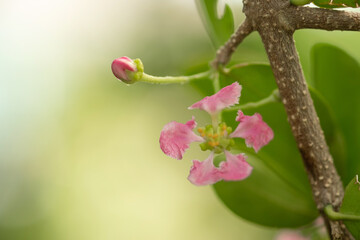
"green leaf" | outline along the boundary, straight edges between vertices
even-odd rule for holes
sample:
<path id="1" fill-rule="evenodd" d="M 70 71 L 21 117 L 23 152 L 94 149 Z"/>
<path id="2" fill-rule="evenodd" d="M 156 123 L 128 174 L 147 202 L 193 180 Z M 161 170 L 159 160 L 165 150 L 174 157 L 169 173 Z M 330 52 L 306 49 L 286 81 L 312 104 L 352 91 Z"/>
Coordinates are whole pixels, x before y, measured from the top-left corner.
<path id="1" fill-rule="evenodd" d="M 292 135 L 282 103 L 272 103 L 255 109 L 244 111 L 248 115 L 259 112 L 274 131 L 276 137 L 256 155 L 252 149 L 246 147 L 243 140 L 237 140 L 237 150 L 249 156 L 248 160 L 254 168 L 252 175 L 246 180 L 238 182 L 221 182 L 213 186 L 216 193 L 229 209 L 239 216 L 253 222 L 267 226 L 280 227 L 297 227 L 311 222 L 318 214 L 312 199 L 311 191 L 301 158 Z M 266 64 L 241 64 L 232 68 L 229 74 L 221 76 L 220 83 L 222 87 L 229 85 L 235 81 L 239 82 L 243 88 L 240 104 L 258 101 L 269 96 L 276 87 L 275 81 L 271 68 Z M 343 145 L 338 144 L 338 131 L 330 107 L 324 102 L 324 98 L 315 90 L 310 89 L 326 138 L 330 146 L 330 150 L 341 156 L 343 152 Z M 235 120 L 236 112 L 223 112 L 223 119 L 234 128 L 238 125 Z M 199 89 L 204 88 L 201 92 L 204 96 L 212 95 L 214 91 L 212 87 L 206 86 L 205 80 L 200 82 L 195 86 Z M 217 164 L 225 158 L 220 155 L 214 160 Z"/>
<path id="2" fill-rule="evenodd" d="M 340 172 L 342 179 L 347 183 L 360 169 L 360 153 L 359 149 L 360 143 L 360 96 L 359 92 L 360 88 L 360 67 L 356 60 L 340 49 L 336 47 L 326 44 L 318 44 L 313 47 L 312 54 L 312 63 L 313 81 L 316 89 L 325 99 L 331 107 L 335 121 L 338 125 L 340 131 L 338 133 L 335 141 L 343 144 L 344 148 L 342 156 L 338 155 L 336 161 L 345 163 L 345 172 Z"/>
<path id="3" fill-rule="evenodd" d="M 345 190 L 345 193 L 342 205 L 340 211 L 340 212 L 344 214 L 360 216 L 360 185 L 356 184 L 356 180 L 354 177 L 347 186 Z M 360 239 L 360 221 L 356 221 L 355 220 L 351 221 L 344 221 L 345 224 L 348 229 L 356 239 Z"/>
<path id="4" fill-rule="evenodd" d="M 296 5 L 304 5 L 308 4 L 312 2 L 312 0 L 290 0 L 291 4 Z"/>
<path id="5" fill-rule="evenodd" d="M 289 126 L 284 108 L 281 103 L 272 103 L 255 109 L 244 111 L 248 116 L 258 111 L 273 130 L 276 137 L 256 154 L 252 149 L 246 147 L 243 140 L 237 141 L 237 147 L 240 152 L 246 153 L 249 162 L 254 168 L 250 177 L 243 181 L 233 182 L 220 182 L 214 185 L 216 193 L 229 209 L 239 216 L 253 222 L 263 225 L 275 227 L 297 227 L 311 222 L 318 214 L 312 196 L 309 184 L 299 152 Z M 269 96 L 276 86 L 271 68 L 267 65 L 249 64 L 232 70 L 228 75 L 220 77 L 222 87 L 238 81 L 243 87 L 240 103 L 254 102 Z M 224 112 L 223 119 L 235 129 L 236 125 L 235 120 L 236 112 Z M 315 101 L 323 114 L 327 119 L 331 116 L 327 111 L 325 104 L 321 102 L 321 98 L 317 97 Z M 328 121 L 326 129 L 331 132 L 333 128 L 332 121 Z"/>
<path id="6" fill-rule="evenodd" d="M 217 0 L 196 0 L 196 4 L 203 23 L 213 44 L 216 49 L 223 45 L 231 35 L 234 31 L 234 22 L 233 15 L 229 6 L 225 4 L 225 8 L 223 16 L 219 19 L 217 12 Z"/>
<path id="7" fill-rule="evenodd" d="M 359 7 L 358 4 L 360 4 L 360 1 L 358 0 L 321 0 L 317 0 L 313 2 L 316 5 L 320 7 L 329 8 L 334 8 L 351 7 L 355 8 Z"/>

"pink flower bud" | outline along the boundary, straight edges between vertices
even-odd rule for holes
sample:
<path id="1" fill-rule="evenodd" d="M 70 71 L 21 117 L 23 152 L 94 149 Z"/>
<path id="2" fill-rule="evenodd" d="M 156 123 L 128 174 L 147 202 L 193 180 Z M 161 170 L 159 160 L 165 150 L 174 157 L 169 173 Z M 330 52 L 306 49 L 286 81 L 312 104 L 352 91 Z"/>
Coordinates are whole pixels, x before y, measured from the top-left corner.
<path id="1" fill-rule="evenodd" d="M 132 72 L 136 72 L 137 70 L 137 68 L 135 62 L 131 59 L 127 57 L 122 57 L 117 59 L 116 59 L 113 61 L 111 66 L 113 74 L 119 79 L 125 82 L 129 82 L 131 79 L 129 79 L 128 72 L 128 71 Z"/>
<path id="2" fill-rule="evenodd" d="M 284 231 L 277 235 L 275 239 L 278 240 L 310 240 L 310 238 L 303 236 L 299 233 L 295 231 L 290 231 L 289 229 L 288 231 Z"/>

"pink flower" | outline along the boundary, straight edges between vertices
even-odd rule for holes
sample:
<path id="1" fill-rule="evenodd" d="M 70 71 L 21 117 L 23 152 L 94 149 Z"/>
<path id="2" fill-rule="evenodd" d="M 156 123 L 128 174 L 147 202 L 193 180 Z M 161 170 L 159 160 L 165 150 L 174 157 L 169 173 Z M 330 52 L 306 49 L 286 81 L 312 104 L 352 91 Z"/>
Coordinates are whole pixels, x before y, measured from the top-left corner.
<path id="1" fill-rule="evenodd" d="M 267 144 L 269 141 L 273 139 L 274 135 L 272 130 L 262 119 L 260 114 L 256 113 L 252 116 L 247 116 L 243 114 L 240 109 L 237 116 L 235 120 L 240 122 L 238 126 L 234 132 L 229 137 L 237 137 L 244 138 L 245 142 L 248 147 L 253 147 L 256 152 L 263 146 Z"/>
<path id="2" fill-rule="evenodd" d="M 198 102 L 195 103 L 187 109 L 200 109 L 206 111 L 211 115 L 217 114 L 220 111 L 226 108 L 234 105 L 239 103 L 239 99 L 241 90 L 241 85 L 240 87 L 239 83 L 236 82 L 232 84 L 221 89 L 220 91 L 215 94 L 211 96 L 206 97 Z"/>
<path id="3" fill-rule="evenodd" d="M 236 181 L 241 180 L 246 178 L 250 175 L 253 168 L 247 163 L 246 158 L 243 154 L 235 155 L 234 155 L 227 151 L 225 151 L 226 161 L 220 163 L 220 174 L 221 178 L 227 181 Z"/>
<path id="4" fill-rule="evenodd" d="M 111 66 L 113 74 L 119 79 L 126 82 L 127 81 L 129 81 L 127 71 L 133 72 L 137 71 L 137 68 L 135 62 L 131 59 L 125 56 L 124 56 L 113 61 Z"/>
<path id="5" fill-rule="evenodd" d="M 182 159 L 184 153 L 191 142 L 202 142 L 200 146 L 202 150 L 210 150 L 211 154 L 206 160 L 202 161 L 194 160 L 188 178 L 191 183 L 199 186 L 204 185 L 213 184 L 221 180 L 230 181 L 238 181 L 246 178 L 252 173 L 252 168 L 246 161 L 246 156 L 242 154 L 234 155 L 228 152 L 235 143 L 232 138 L 236 137 L 240 137 L 245 139 L 247 146 L 251 146 L 257 151 L 263 146 L 267 144 L 273 137 L 273 133 L 270 127 L 263 121 L 260 114 L 255 114 L 252 116 L 246 116 L 239 110 L 236 120 L 241 122 L 233 134 L 232 129 L 223 122 L 217 125 L 217 114 L 222 110 L 239 102 L 241 86 L 236 82 L 222 89 L 217 93 L 211 96 L 206 97 L 202 100 L 192 105 L 189 109 L 199 108 L 208 112 L 212 116 L 213 124 L 205 127 L 197 129 L 201 136 L 196 135 L 193 131 L 196 126 L 194 117 L 185 124 L 175 122 L 171 122 L 164 126 L 160 136 L 160 146 L 164 153 L 169 156 L 178 159 Z M 220 163 L 219 167 L 215 167 L 213 162 L 215 153 L 225 153 L 226 161 Z"/>
<path id="6" fill-rule="evenodd" d="M 192 130 L 197 126 L 194 116 L 192 119 L 185 124 L 179 123 L 174 121 L 166 124 L 161 132 L 160 138 L 159 143 L 160 141 L 160 147 L 165 154 L 178 160 L 182 159 L 183 154 L 188 147 L 191 142 L 201 142 L 205 139 L 195 134 Z"/>
<path id="7" fill-rule="evenodd" d="M 295 231 L 290 231 L 290 230 L 288 231 L 284 231 L 277 235 L 275 239 L 278 240 L 310 240 L 310 238 L 302 236 L 299 232 Z"/>
<path id="8" fill-rule="evenodd" d="M 241 180 L 246 178 L 251 174 L 252 168 L 246 161 L 244 155 L 240 154 L 238 155 L 234 155 L 227 151 L 225 151 L 226 161 L 221 163 L 219 168 L 216 168 L 213 163 L 214 153 L 212 152 L 209 157 L 205 160 L 201 162 L 197 160 L 193 160 L 193 165 L 191 168 L 188 180 L 195 185 L 199 186 L 213 184 L 221 180 L 232 181 L 236 181 Z"/>
<path id="9" fill-rule="evenodd" d="M 220 174 L 219 173 L 219 169 L 215 167 L 213 163 L 214 155 L 212 152 L 209 157 L 205 160 L 201 162 L 197 160 L 193 160 L 193 165 L 190 170 L 190 173 L 188 177 L 188 180 L 195 185 L 199 186 L 213 184 L 221 180 Z"/>

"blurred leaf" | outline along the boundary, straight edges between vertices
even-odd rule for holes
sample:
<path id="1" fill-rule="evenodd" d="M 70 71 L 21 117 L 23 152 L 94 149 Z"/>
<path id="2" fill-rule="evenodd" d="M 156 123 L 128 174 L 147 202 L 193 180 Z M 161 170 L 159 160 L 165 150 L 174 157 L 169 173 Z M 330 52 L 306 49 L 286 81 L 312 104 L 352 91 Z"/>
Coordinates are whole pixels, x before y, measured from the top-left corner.
<path id="1" fill-rule="evenodd" d="M 320 7 L 329 8 L 335 8 L 350 7 L 357 8 L 360 1 L 358 0 L 315 0 L 313 3 L 318 6 Z"/>
<path id="2" fill-rule="evenodd" d="M 245 219 L 262 225 L 274 227 L 296 227 L 301 226 L 311 221 L 316 218 L 317 212 L 314 203 L 308 198 L 309 194 L 305 195 L 300 191 L 287 182 L 280 176 L 265 162 L 270 159 L 265 159 L 259 156 L 246 152 L 247 160 L 254 169 L 250 177 L 243 181 L 229 182 L 220 182 L 214 185 L 214 189 L 219 197 L 229 209 L 239 216 Z"/>
<path id="3" fill-rule="evenodd" d="M 325 134 L 326 141 L 330 147 L 330 151 L 333 157 L 335 165 L 340 175 L 343 176 L 345 173 L 346 168 L 345 159 L 345 152 L 346 146 L 345 148 L 344 138 L 339 126 L 335 119 L 336 119 L 335 115 L 331 108 L 328 104 L 325 98 L 315 89 L 309 87 L 314 104 L 318 115 L 320 119 L 321 126 Z"/>
<path id="4" fill-rule="evenodd" d="M 312 196 L 309 184 L 302 161 L 291 132 L 283 105 L 279 103 L 273 103 L 254 109 L 243 112 L 250 115 L 258 111 L 275 132 L 275 138 L 256 155 L 252 149 L 246 147 L 243 140 L 237 141 L 238 150 L 247 154 L 249 163 L 255 168 L 249 178 L 243 181 L 233 182 L 219 182 L 213 187 L 221 200 L 236 214 L 250 221 L 267 226 L 280 227 L 297 227 L 311 222 L 318 214 Z M 271 68 L 267 65 L 249 64 L 234 69 L 227 75 L 220 78 L 222 87 L 238 81 L 243 87 L 240 103 L 254 102 L 269 96 L 276 86 Z M 236 127 L 235 118 L 236 112 L 225 112 L 222 118 L 234 128 Z M 316 98 L 317 106 L 326 117 L 330 116 L 320 98 Z M 326 129 L 332 132 L 333 127 L 330 120 Z"/>
<path id="5" fill-rule="evenodd" d="M 234 31 L 234 22 L 233 15 L 229 6 L 225 4 L 224 15 L 220 18 L 218 17 L 217 10 L 217 0 L 196 0 L 196 4 L 203 23 L 213 44 L 216 49 L 218 48 L 226 42 Z"/>
<path id="6" fill-rule="evenodd" d="M 340 212 L 346 214 L 360 216 L 360 188 L 359 184 L 356 184 L 356 181 L 354 177 L 347 186 L 346 188 L 344 197 Z M 360 239 L 360 221 L 344 221 L 345 225 L 355 238 L 356 239 Z"/>
<path id="7" fill-rule="evenodd" d="M 191 81 L 190 84 L 192 86 L 203 95 L 206 96 L 208 96 L 214 94 L 214 87 L 212 82 L 213 80 L 208 77 L 200 79 Z M 203 64 L 202 64 L 193 67 L 186 72 L 187 75 L 192 75 L 197 73 L 202 72 L 209 70 L 209 64 L 207 63 Z"/>
<path id="8" fill-rule="evenodd" d="M 344 143 L 345 149 L 342 160 L 346 165 L 345 173 L 341 177 L 347 183 L 356 173 L 360 171 L 360 154 L 359 150 L 360 142 L 360 97 L 359 93 L 360 87 L 360 68 L 358 63 L 350 56 L 339 48 L 325 44 L 319 44 L 314 46 L 312 53 L 312 68 L 315 87 L 323 96 L 331 107 L 336 122 L 339 123 L 339 128 L 341 132 L 337 137 L 336 141 Z"/>

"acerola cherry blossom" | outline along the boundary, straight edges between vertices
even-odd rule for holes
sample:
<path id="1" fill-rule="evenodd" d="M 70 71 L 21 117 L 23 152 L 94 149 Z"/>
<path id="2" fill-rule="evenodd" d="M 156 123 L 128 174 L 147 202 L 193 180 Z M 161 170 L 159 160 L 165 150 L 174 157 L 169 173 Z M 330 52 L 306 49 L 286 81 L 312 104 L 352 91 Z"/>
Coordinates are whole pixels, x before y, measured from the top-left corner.
<path id="1" fill-rule="evenodd" d="M 127 75 L 126 70 L 133 72 L 137 71 L 136 65 L 135 64 L 133 60 L 125 56 L 124 56 L 113 61 L 111 66 L 113 74 L 119 79 L 124 81 L 128 81 L 129 80 Z"/>
<path id="2" fill-rule="evenodd" d="M 160 147 L 165 154 L 176 159 L 181 159 L 185 151 L 191 142 L 202 142 L 200 146 L 202 150 L 210 150 L 211 154 L 207 159 L 201 162 L 197 160 L 193 160 L 193 165 L 191 168 L 188 180 L 192 183 L 199 186 L 213 184 L 221 180 L 230 181 L 237 181 L 245 179 L 251 174 L 252 168 L 247 162 L 244 154 L 233 155 L 230 151 L 236 142 L 232 139 L 237 137 L 244 138 L 248 147 L 252 146 L 257 151 L 263 146 L 267 144 L 273 137 L 273 133 L 271 129 L 262 119 L 261 115 L 257 113 L 252 116 L 246 116 L 240 110 L 236 119 L 240 123 L 233 133 L 231 127 L 228 127 L 224 122 L 217 124 L 218 115 L 223 109 L 233 105 L 238 104 L 241 90 L 241 86 L 236 82 L 222 89 L 217 93 L 211 96 L 206 97 L 202 100 L 192 105 L 189 109 L 193 109 L 197 108 L 207 111 L 211 116 L 213 123 L 205 127 L 197 129 L 201 136 L 196 135 L 193 131 L 196 126 L 195 118 L 184 124 L 173 121 L 165 125 L 160 135 Z M 214 166 L 214 154 L 225 153 L 226 160 L 220 163 L 219 167 Z"/>
<path id="3" fill-rule="evenodd" d="M 306 237 L 300 234 L 299 232 L 295 231 L 287 230 L 289 231 L 284 231 L 277 235 L 275 239 L 278 240 L 310 240 L 310 238 L 308 237 Z"/>
<path id="4" fill-rule="evenodd" d="M 235 180 L 233 181 L 241 180 L 246 178 L 250 175 L 253 168 L 246 162 L 246 156 L 243 154 L 234 155 L 227 151 L 225 151 L 226 161 L 220 163 L 220 174 L 221 178 L 227 181 Z"/>
<path id="5" fill-rule="evenodd" d="M 256 152 L 263 146 L 267 144 L 274 136 L 272 129 L 262 120 L 262 116 L 256 112 L 253 116 L 248 116 L 244 115 L 240 109 L 236 118 L 236 121 L 240 122 L 238 126 L 234 132 L 229 137 L 235 137 L 244 138 L 245 142 L 248 147 L 253 147 Z"/>
<path id="6" fill-rule="evenodd" d="M 226 108 L 234 105 L 239 103 L 239 99 L 241 90 L 241 86 L 236 82 L 232 84 L 223 88 L 218 92 L 215 94 L 211 96 L 206 97 L 200 101 L 195 103 L 187 109 L 200 109 L 206 111 L 211 115 L 217 114 L 220 111 Z"/>
<path id="7" fill-rule="evenodd" d="M 211 153 L 209 157 L 205 160 L 201 162 L 197 160 L 193 160 L 193 166 L 191 167 L 190 174 L 187 179 L 192 183 L 199 186 L 213 184 L 221 180 L 220 174 L 219 173 L 219 169 L 215 167 L 213 163 L 214 157 L 214 153 Z"/>
<path id="8" fill-rule="evenodd" d="M 203 138 L 197 135 L 192 131 L 196 126 L 195 118 L 193 118 L 185 124 L 179 123 L 174 121 L 169 123 L 165 125 L 161 133 L 160 138 L 160 147 L 165 154 L 178 160 L 182 159 L 182 155 L 189 146 L 190 142 L 203 142 L 204 140 Z"/>

